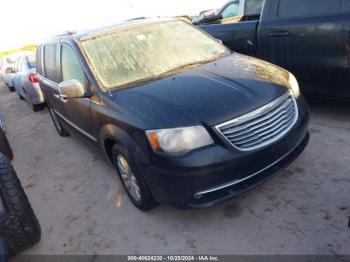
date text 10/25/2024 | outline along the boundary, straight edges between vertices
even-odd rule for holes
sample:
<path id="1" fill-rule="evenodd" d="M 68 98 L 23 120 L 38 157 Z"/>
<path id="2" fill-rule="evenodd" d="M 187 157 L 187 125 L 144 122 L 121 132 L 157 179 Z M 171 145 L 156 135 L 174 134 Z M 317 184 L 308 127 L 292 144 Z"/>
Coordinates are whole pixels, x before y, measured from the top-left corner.
<path id="1" fill-rule="evenodd" d="M 194 256 L 177 256 L 172 255 L 168 256 L 128 256 L 127 259 L 129 261 L 220 261 L 219 257 L 215 256 L 200 255 Z"/>

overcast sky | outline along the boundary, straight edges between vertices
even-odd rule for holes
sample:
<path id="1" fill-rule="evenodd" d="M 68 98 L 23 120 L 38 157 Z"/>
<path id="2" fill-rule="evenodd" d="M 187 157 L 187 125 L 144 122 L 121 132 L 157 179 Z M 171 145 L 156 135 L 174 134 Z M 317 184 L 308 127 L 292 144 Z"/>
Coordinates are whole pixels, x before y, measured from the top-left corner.
<path id="1" fill-rule="evenodd" d="M 168 16 L 188 14 L 197 14 L 201 11 L 220 7 L 228 0 L 126 0 L 122 1 L 102 0 L 88 1 L 66 0 L 14 0 L 8 1 L 1 1 L 1 22 L 2 20 L 0 43 L 0 51 L 20 47 L 26 44 L 37 44 L 52 36 L 68 30 L 74 30 L 94 28 L 100 26 L 113 24 L 123 19 L 144 16 L 156 17 L 157 16 Z"/>

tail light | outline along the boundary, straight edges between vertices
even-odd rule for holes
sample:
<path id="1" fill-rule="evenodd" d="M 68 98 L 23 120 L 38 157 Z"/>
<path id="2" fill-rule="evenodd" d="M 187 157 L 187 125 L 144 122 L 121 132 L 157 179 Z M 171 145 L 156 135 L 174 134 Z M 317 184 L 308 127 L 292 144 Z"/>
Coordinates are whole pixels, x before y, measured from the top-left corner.
<path id="1" fill-rule="evenodd" d="M 35 74 L 30 74 L 28 77 L 29 81 L 32 83 L 39 83 L 39 79 L 37 74 L 33 73 Z"/>

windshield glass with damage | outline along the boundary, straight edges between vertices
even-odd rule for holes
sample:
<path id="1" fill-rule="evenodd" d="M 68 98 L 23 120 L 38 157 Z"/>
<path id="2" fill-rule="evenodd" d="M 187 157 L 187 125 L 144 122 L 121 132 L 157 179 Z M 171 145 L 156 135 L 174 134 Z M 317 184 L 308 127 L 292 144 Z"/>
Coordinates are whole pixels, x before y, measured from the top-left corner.
<path id="1" fill-rule="evenodd" d="M 168 21 L 138 25 L 129 28 L 104 32 L 100 34 L 80 40 L 83 51 L 86 55 L 91 65 L 93 70 L 100 81 L 106 88 L 112 89 L 124 86 L 130 84 L 155 79 L 168 74 L 175 73 L 177 69 L 185 68 L 191 65 L 194 66 L 215 60 L 230 53 L 228 49 L 214 39 L 208 36 L 187 23 L 177 20 Z"/>

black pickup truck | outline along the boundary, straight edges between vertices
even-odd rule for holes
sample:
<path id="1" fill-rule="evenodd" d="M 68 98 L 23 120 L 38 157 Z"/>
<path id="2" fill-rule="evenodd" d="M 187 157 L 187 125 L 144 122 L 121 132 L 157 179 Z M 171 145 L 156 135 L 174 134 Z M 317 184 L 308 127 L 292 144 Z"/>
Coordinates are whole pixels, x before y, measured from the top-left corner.
<path id="1" fill-rule="evenodd" d="M 240 22 L 230 23 L 203 24 L 198 26 L 221 41 L 233 51 L 260 58 L 278 65 L 287 69 L 296 75 L 301 86 L 302 92 L 309 94 L 318 95 L 330 98 L 350 99 L 350 0 L 265 0 L 260 17 L 255 15 L 255 21 L 247 17 L 240 20 Z"/>

